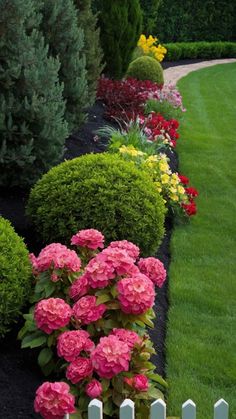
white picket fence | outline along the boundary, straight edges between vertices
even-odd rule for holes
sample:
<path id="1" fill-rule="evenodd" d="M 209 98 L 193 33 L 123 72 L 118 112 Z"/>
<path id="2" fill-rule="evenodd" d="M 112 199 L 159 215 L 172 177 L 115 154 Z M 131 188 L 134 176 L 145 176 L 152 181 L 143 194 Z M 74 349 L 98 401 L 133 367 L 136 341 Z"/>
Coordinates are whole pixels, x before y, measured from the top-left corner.
<path id="1" fill-rule="evenodd" d="M 150 411 L 150 419 L 166 419 L 166 405 L 164 401 L 160 399 L 158 399 L 151 404 Z M 103 419 L 103 403 L 99 400 L 95 399 L 90 402 L 88 409 L 88 419 Z M 120 407 L 120 419 L 135 419 L 135 405 L 133 401 L 127 398 Z M 214 419 L 229 419 L 229 405 L 224 399 L 220 399 L 214 406 Z M 182 406 L 182 419 L 196 419 L 196 404 L 191 400 L 187 400 Z M 66 415 L 63 419 L 70 419 L 70 415 Z"/>

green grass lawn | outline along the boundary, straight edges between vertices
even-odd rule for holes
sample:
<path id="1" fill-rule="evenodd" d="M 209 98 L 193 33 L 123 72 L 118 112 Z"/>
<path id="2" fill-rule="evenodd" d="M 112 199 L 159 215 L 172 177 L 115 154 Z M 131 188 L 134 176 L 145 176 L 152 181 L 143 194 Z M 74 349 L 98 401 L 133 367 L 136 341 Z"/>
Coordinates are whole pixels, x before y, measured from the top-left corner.
<path id="1" fill-rule="evenodd" d="M 199 190 L 200 195 L 197 201 L 198 213 L 186 227 L 177 226 L 172 237 L 171 248 L 172 260 L 170 268 L 170 306 L 167 339 L 167 378 L 170 386 L 168 398 L 168 415 L 179 416 L 181 403 L 190 398 L 197 404 L 197 419 L 213 419 L 213 404 L 222 396 L 230 405 L 230 419 L 236 418 L 236 63 L 216 66 L 191 73 L 180 81 L 178 85 L 187 111 L 181 124 L 178 150 L 180 161 L 180 173 L 190 177 L 191 184 Z"/>

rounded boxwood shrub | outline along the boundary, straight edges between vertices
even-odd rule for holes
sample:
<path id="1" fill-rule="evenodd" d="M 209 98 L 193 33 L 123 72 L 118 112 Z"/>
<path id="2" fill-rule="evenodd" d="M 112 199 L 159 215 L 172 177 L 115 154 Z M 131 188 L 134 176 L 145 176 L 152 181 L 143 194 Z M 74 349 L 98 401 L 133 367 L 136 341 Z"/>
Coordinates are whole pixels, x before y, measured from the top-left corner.
<path id="1" fill-rule="evenodd" d="M 39 234 L 45 243 L 56 241 L 68 243 L 72 235 L 81 229 L 92 228 L 100 230 L 105 236 L 107 241 L 127 239 L 139 245 L 144 254 L 149 254 L 157 250 L 164 233 L 164 204 L 162 199 L 148 175 L 134 166 L 133 162 L 124 161 L 119 155 L 99 154 L 86 155 L 63 163 L 52 169 L 39 180 L 31 191 L 29 199 L 27 211 L 35 225 Z"/>
<path id="2" fill-rule="evenodd" d="M 137 58 L 133 61 L 130 64 L 128 68 L 126 77 L 129 77 L 134 78 L 140 80 L 150 80 L 160 85 L 163 85 L 164 81 L 163 70 L 161 64 L 155 59 L 149 56 L 142 56 L 138 58 Z"/>
<path id="3" fill-rule="evenodd" d="M 29 254 L 23 241 L 14 230 L 9 221 L 8 221 L 0 216 L 0 336 L 3 336 L 9 329 L 10 324 L 15 320 L 20 313 L 21 309 L 29 294 L 31 281 L 31 267 L 29 259 Z"/>

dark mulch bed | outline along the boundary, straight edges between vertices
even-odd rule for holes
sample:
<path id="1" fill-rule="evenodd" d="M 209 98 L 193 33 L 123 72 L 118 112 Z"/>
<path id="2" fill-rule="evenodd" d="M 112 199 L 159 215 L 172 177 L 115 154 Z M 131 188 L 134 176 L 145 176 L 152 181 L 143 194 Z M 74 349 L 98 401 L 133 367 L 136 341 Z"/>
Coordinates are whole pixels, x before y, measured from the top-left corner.
<path id="1" fill-rule="evenodd" d="M 5 418 L 14 419 L 40 418 L 33 411 L 33 402 L 36 388 L 45 380 L 37 366 L 37 350 L 33 351 L 20 349 L 20 343 L 16 340 L 17 332 L 22 324 L 21 320 L 6 337 L 0 341 L 0 416 Z M 0 190 L 0 214 L 11 221 L 17 233 L 24 237 L 30 251 L 38 253 L 42 246 L 37 240 L 37 237 L 32 227 L 26 217 L 24 211 L 28 195 L 27 191 L 15 189 L 10 191 Z M 68 138 L 66 142 L 65 159 L 71 159 L 86 153 L 93 153 L 103 152 L 106 148 L 107 144 L 107 140 L 96 141 L 94 131 L 108 123 L 103 117 L 104 111 L 104 106 L 100 103 L 96 103 L 88 113 L 88 121 L 77 133 Z M 168 306 L 168 280 L 158 293 L 155 306 L 156 316 L 155 329 L 150 332 L 158 354 L 153 359 L 157 368 L 157 372 L 165 377 L 165 344 L 166 326 Z M 169 245 L 172 227 L 172 220 L 167 217 L 166 224 L 166 235 L 160 248 L 157 255 L 163 262 L 167 270 L 170 262 Z M 178 161 L 175 153 L 170 153 L 171 165 L 173 170 L 177 169 Z"/>
<path id="2" fill-rule="evenodd" d="M 205 61 L 211 61 L 211 59 L 182 59 L 184 60 L 174 61 L 163 61 L 161 64 L 164 70 L 165 69 L 172 67 L 180 66 L 184 65 L 188 65 L 197 63 Z"/>

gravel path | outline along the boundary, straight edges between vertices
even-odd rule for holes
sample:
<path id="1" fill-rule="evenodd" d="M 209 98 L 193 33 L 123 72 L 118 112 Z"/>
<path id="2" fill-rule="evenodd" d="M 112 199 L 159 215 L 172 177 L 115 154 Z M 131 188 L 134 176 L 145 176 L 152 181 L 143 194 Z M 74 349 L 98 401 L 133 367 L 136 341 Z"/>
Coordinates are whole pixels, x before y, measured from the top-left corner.
<path id="1" fill-rule="evenodd" d="M 179 81 L 178 80 L 185 76 L 191 72 L 199 69 L 211 66 L 218 64 L 223 64 L 236 62 L 236 59 L 232 58 L 228 59 L 220 59 L 204 61 L 192 64 L 181 65 L 179 66 L 171 67 L 165 70 L 164 69 L 164 74 L 165 84 L 171 83 L 175 84 Z"/>

